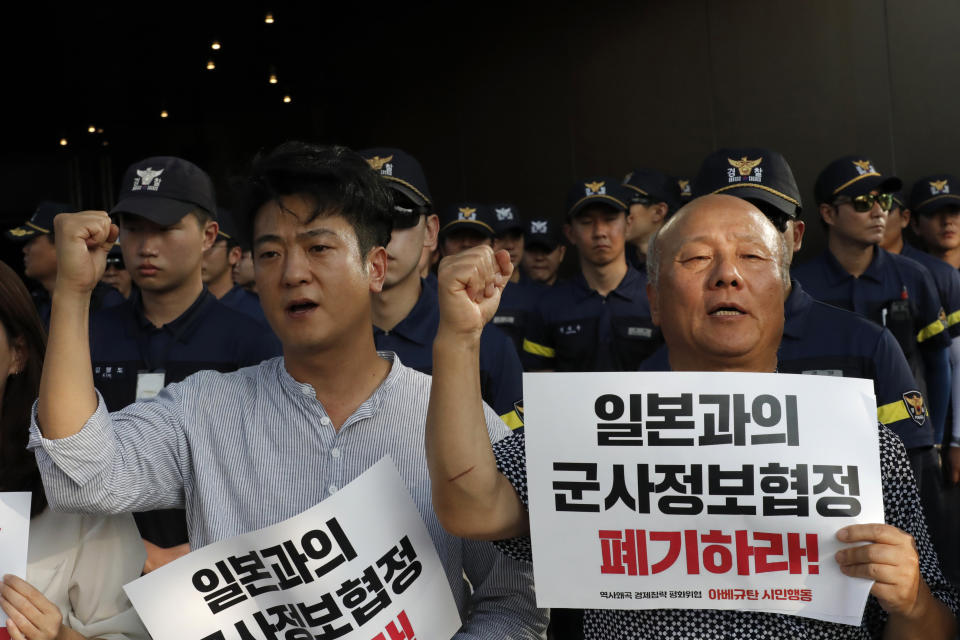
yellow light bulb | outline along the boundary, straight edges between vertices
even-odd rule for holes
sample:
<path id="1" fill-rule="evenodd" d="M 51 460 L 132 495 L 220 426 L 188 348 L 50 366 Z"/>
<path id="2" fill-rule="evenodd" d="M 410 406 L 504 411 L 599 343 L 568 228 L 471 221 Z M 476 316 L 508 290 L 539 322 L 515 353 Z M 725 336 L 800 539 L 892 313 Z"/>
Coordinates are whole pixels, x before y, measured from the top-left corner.
<path id="1" fill-rule="evenodd" d="M 68 142 L 66 138 L 61 138 L 59 142 L 60 146 L 67 146 Z"/>
<path id="2" fill-rule="evenodd" d="M 215 68 L 215 64 L 213 60 L 209 60 L 206 65 L 206 69 L 209 70 L 214 70 Z"/>
<path id="3" fill-rule="evenodd" d="M 162 118 L 166 118 L 168 117 L 168 113 L 166 110 L 162 110 L 160 114 L 161 119 Z"/>
<path id="4" fill-rule="evenodd" d="M 273 24 L 274 22 L 274 18 L 272 14 L 268 12 L 265 17 L 265 23 L 268 24 Z"/>
<path id="5" fill-rule="evenodd" d="M 291 96 L 287 95 L 286 94 L 283 98 L 283 102 L 286 103 L 290 103 L 292 100 Z"/>
<path id="6" fill-rule="evenodd" d="M 218 40 L 214 40 L 211 44 L 211 48 L 214 50 L 219 50 L 221 49 L 221 45 Z"/>
<path id="7" fill-rule="evenodd" d="M 96 132 L 96 128 L 94 125 L 90 125 L 87 130 L 88 130 L 89 133 L 94 133 Z"/>
<path id="8" fill-rule="evenodd" d="M 276 74 L 270 74 L 269 79 L 269 83 L 272 84 L 277 84 L 278 80 Z"/>

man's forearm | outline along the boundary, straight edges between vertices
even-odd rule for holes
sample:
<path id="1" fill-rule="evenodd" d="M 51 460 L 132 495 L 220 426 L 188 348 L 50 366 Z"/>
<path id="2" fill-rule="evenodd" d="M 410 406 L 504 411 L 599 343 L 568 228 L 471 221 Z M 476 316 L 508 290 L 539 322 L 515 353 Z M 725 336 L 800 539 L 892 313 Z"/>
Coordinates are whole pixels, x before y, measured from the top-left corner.
<path id="1" fill-rule="evenodd" d="M 49 336 L 39 391 L 38 422 L 44 437 L 51 439 L 65 438 L 78 432 L 98 407 L 93 381 L 89 340 L 89 319 L 90 295 L 63 291 L 55 289 L 52 302 Z"/>
<path id="2" fill-rule="evenodd" d="M 474 341 L 458 334 L 448 335 L 438 334 L 433 351 L 433 380 L 426 425 L 426 452 L 433 490 L 434 508 L 444 527 L 453 534 L 465 537 L 492 538 L 511 537 L 526 532 L 526 513 L 511 485 L 498 471 L 489 440 L 480 393 L 479 364 L 479 335 Z"/>

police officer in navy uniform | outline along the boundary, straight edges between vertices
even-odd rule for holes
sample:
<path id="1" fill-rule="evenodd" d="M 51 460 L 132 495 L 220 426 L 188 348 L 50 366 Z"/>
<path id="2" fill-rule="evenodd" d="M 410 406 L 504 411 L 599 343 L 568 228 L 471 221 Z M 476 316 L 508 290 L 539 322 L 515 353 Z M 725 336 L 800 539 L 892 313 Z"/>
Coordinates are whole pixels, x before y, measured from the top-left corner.
<path id="1" fill-rule="evenodd" d="M 231 211 L 220 206 L 217 211 L 218 233 L 215 243 L 204 252 L 202 266 L 202 281 L 209 291 L 222 304 L 257 321 L 264 329 L 272 334 L 257 295 L 235 283 L 233 277 L 234 268 L 241 261 L 243 252 L 239 240 L 240 234 Z"/>
<path id="2" fill-rule="evenodd" d="M 571 279 L 548 290 L 541 299 L 537 312 L 532 317 L 522 344 L 527 370 L 600 371 L 633 370 L 662 344 L 660 332 L 652 323 L 646 293 L 646 276 L 628 264 L 624 256 L 629 195 L 618 179 L 599 177 L 578 182 L 568 193 L 565 232 L 568 241 L 577 248 L 581 271 Z"/>
<path id="3" fill-rule="evenodd" d="M 628 262 L 638 270 L 645 270 L 647 246 L 650 238 L 663 224 L 669 215 L 676 211 L 680 204 L 680 188 L 676 179 L 655 169 L 636 169 L 627 174 L 623 183 L 630 195 L 628 212 L 627 243 L 625 254 Z"/>
<path id="4" fill-rule="evenodd" d="M 515 205 L 508 203 L 490 205 L 494 216 L 493 225 L 495 234 L 493 244 L 494 251 L 507 250 L 514 270 L 502 293 L 500 304 L 491 322 L 504 332 L 513 342 L 518 354 L 522 353 L 522 344 L 527 318 L 533 313 L 544 290 L 543 286 L 531 280 L 520 268 L 525 251 L 524 225 Z"/>
<path id="5" fill-rule="evenodd" d="M 558 274 L 559 268 L 565 256 L 566 248 L 562 241 L 559 224 L 552 220 L 544 217 L 530 219 L 524 232 L 524 251 L 521 264 L 524 275 L 532 282 L 545 286 L 554 286 L 558 280 Z"/>
<path id="6" fill-rule="evenodd" d="M 41 287 L 33 289 L 31 293 L 39 315 L 45 327 L 49 327 L 51 304 L 51 295 L 56 279 L 57 267 L 53 229 L 53 218 L 60 213 L 75 211 L 75 207 L 69 204 L 44 200 L 37 207 L 30 219 L 6 232 L 7 237 L 16 242 L 23 243 L 24 265 L 24 275 L 38 283 Z M 103 283 L 98 283 L 91 296 L 91 314 L 98 309 L 118 304 L 123 301 L 123 297 L 113 288 Z"/>
<path id="7" fill-rule="evenodd" d="M 902 351 L 890 332 L 854 313 L 814 300 L 794 278 L 785 305 L 785 325 L 778 356 L 780 372 L 865 378 L 873 381 L 878 407 L 878 420 L 899 435 L 907 447 L 918 446 L 923 449 L 932 432 L 926 412 L 911 413 L 917 395 L 922 398 Z M 805 226 L 801 216 L 801 198 L 794 176 L 785 158 L 776 151 L 759 148 L 725 148 L 710 154 L 703 162 L 694 186 L 696 196 L 712 193 L 723 193 L 747 200 L 763 212 L 782 233 L 789 251 L 793 254 L 801 248 Z M 669 370 L 668 353 L 665 346 L 641 366 L 642 370 Z"/>
<path id="8" fill-rule="evenodd" d="M 379 351 L 394 351 L 405 365 L 428 374 L 432 373 L 432 347 L 439 321 L 436 289 L 421 278 L 419 264 L 424 248 L 436 246 L 440 222 L 433 210 L 433 204 L 424 172 L 417 160 L 399 148 L 381 148 L 365 149 L 359 152 L 390 186 L 394 197 L 393 229 L 390 242 L 387 246 L 388 264 L 382 291 L 372 296 L 372 314 L 375 346 Z M 495 327 L 489 326 L 481 335 L 480 375 L 484 401 L 492 407 L 510 428 L 515 429 L 522 425 L 520 410 L 522 399 L 522 370 L 519 359 L 509 339 Z M 490 228 L 488 216 L 484 215 L 482 223 Z M 489 235 L 484 236 L 489 243 L 492 237 L 492 226 Z"/>
<path id="9" fill-rule="evenodd" d="M 220 304 L 202 284 L 201 268 L 203 251 L 215 242 L 218 230 L 212 181 L 198 166 L 176 157 L 151 157 L 130 165 L 123 178 L 118 201 L 111 213 L 118 221 L 124 262 L 137 287 L 130 299 L 94 314 L 91 330 L 91 358 L 94 370 L 94 383 L 109 410 L 117 410 L 138 400 L 154 396 L 164 385 L 181 380 L 200 370 L 232 371 L 281 354 L 278 340 L 257 322 Z M 185 519 L 182 509 L 135 514 L 148 548 L 147 571 L 189 552 Z"/>

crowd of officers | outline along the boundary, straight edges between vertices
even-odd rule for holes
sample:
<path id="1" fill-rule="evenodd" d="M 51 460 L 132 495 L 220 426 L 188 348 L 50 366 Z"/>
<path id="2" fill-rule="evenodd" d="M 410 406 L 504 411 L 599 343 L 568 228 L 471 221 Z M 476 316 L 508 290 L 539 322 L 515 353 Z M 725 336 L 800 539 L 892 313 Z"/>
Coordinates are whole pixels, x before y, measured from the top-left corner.
<path id="1" fill-rule="evenodd" d="M 868 157 L 848 156 L 829 162 L 815 181 L 815 210 L 801 215 L 801 195 L 786 159 L 774 150 L 754 148 L 721 149 L 707 156 L 694 180 L 680 180 L 653 169 L 636 169 L 621 179 L 601 175 L 577 182 L 568 192 L 562 225 L 552 210 L 522 217 L 513 204 L 462 202 L 436 208 L 420 163 L 402 149 L 376 148 L 359 152 L 393 190 L 394 218 L 384 289 L 371 300 L 376 349 L 395 352 L 403 363 L 429 375 L 439 316 L 434 268 L 438 259 L 484 243 L 508 252 L 515 269 L 493 321 L 483 332 L 480 355 L 482 398 L 515 430 L 523 425 L 522 371 L 669 371 L 670 360 L 647 300 L 646 256 L 650 237 L 690 197 L 720 192 L 749 200 L 775 224 L 793 254 L 801 248 L 806 224 L 814 219 L 826 229 L 827 247 L 818 257 L 793 267 L 777 370 L 784 373 L 861 377 L 874 381 L 878 419 L 902 439 L 910 459 L 933 538 L 948 578 L 960 585 L 960 501 L 956 487 L 960 473 L 960 180 L 948 174 L 927 176 L 906 189 L 899 178 L 882 174 Z M 197 165 L 175 157 L 150 157 L 130 166 L 112 214 L 122 231 L 91 305 L 91 349 L 94 383 L 110 410 L 118 410 L 200 370 L 231 371 L 282 354 L 257 299 L 253 274 L 255 259 L 231 212 L 216 205 L 212 181 Z M 66 203 L 42 202 L 27 222 L 7 231 L 8 238 L 23 245 L 24 264 L 41 318 L 48 324 L 57 266 L 53 230 L 53 216 L 75 209 Z M 189 552 L 183 512 L 166 511 L 135 514 L 148 551 L 147 571 Z M 569 280 L 557 278 L 568 247 L 575 249 L 579 268 Z M 191 212 L 199 220 L 203 234 L 185 233 Z M 167 193 L 162 208 L 148 191 Z M 733 306 L 714 313 L 744 313 Z"/>

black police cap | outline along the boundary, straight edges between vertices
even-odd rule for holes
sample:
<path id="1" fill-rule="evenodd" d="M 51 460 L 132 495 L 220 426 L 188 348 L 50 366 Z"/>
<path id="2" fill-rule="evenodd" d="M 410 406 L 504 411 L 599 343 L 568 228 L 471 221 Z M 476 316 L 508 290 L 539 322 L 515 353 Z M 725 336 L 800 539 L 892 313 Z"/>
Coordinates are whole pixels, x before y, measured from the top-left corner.
<path id="1" fill-rule="evenodd" d="M 199 207 L 216 217 L 217 211 L 213 184 L 208 174 L 191 162 L 177 157 L 159 156 L 144 159 L 131 165 L 124 174 L 118 201 L 110 214 L 127 213 L 143 217 L 162 226 L 171 226 Z"/>
<path id="2" fill-rule="evenodd" d="M 7 231 L 6 235 L 11 239 L 17 241 L 27 241 L 39 235 L 45 235 L 53 232 L 53 220 L 56 215 L 66 212 L 72 212 L 77 209 L 70 204 L 50 201 L 44 201 L 39 204 L 29 220 L 18 226 Z"/>
<path id="3" fill-rule="evenodd" d="M 617 210 L 627 211 L 630 195 L 626 188 L 622 186 L 621 182 L 612 177 L 602 176 L 587 179 L 576 183 L 568 192 L 566 203 L 566 213 L 567 219 L 571 219 L 588 207 L 600 205 Z"/>
<path id="4" fill-rule="evenodd" d="M 915 182 L 911 190 L 909 202 L 911 211 L 917 215 L 930 215 L 946 207 L 960 207 L 960 180 L 949 174 L 936 174 L 922 178 Z"/>
<path id="5" fill-rule="evenodd" d="M 645 197 L 655 202 L 663 202 L 667 204 L 670 212 L 675 211 L 680 205 L 681 196 L 679 183 L 675 178 L 655 169 L 635 169 L 625 176 L 623 185 L 631 194 L 629 205 Z"/>
<path id="6" fill-rule="evenodd" d="M 472 202 L 464 202 L 450 205 L 444 208 L 440 214 L 440 232 L 441 237 L 454 230 L 465 229 L 471 229 L 489 238 L 493 238 L 495 234 L 493 224 L 492 210 L 485 205 Z"/>
<path id="7" fill-rule="evenodd" d="M 731 195 L 746 200 L 756 200 L 768 204 L 792 219 L 799 219 L 802 208 L 800 194 L 792 170 L 783 155 L 770 149 L 758 148 L 723 148 L 709 154 L 703 161 L 692 188 L 694 197 L 716 193 Z"/>
<path id="8" fill-rule="evenodd" d="M 498 203 L 490 205 L 490 209 L 493 215 L 493 225 L 494 231 L 498 236 L 512 230 L 523 231 L 524 225 L 516 206 L 510 203 Z"/>
<path id="9" fill-rule="evenodd" d="M 380 174 L 389 184 L 392 188 L 406 196 L 414 205 L 431 210 L 433 205 L 426 178 L 421 165 L 414 157 L 401 149 L 386 147 L 377 147 L 359 151 L 360 155 L 365 159 L 372 169 Z"/>
<path id="10" fill-rule="evenodd" d="M 820 172 L 817 178 L 814 189 L 818 204 L 824 203 L 831 204 L 840 196 L 856 197 L 867 194 L 875 190 L 882 193 L 895 193 L 903 187 L 901 179 L 894 177 L 884 177 L 875 167 L 874 163 L 866 157 L 851 155 L 836 159 Z"/>

